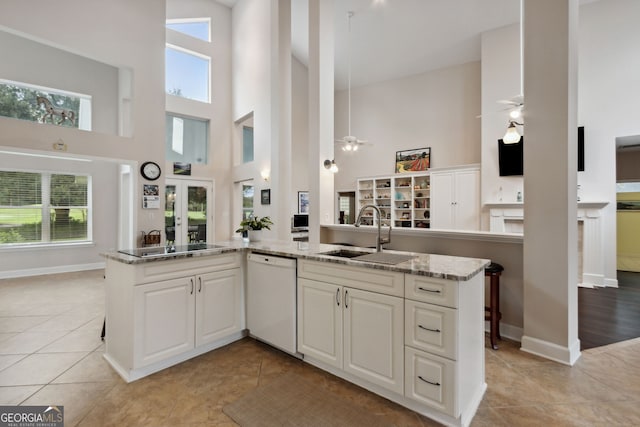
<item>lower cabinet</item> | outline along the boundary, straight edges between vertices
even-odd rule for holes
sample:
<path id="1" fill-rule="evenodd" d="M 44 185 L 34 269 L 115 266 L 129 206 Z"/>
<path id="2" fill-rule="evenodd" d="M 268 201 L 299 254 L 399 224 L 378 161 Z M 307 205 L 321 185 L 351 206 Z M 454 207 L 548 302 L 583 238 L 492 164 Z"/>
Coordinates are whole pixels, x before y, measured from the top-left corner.
<path id="1" fill-rule="evenodd" d="M 298 278 L 298 351 L 322 362 L 397 393 L 403 393 L 403 334 L 404 328 L 403 299 L 387 295 L 307 279 Z"/>
<path id="2" fill-rule="evenodd" d="M 134 322 L 134 367 L 142 367 L 181 354 L 196 347 L 216 341 L 230 334 L 241 330 L 242 312 L 240 269 L 233 269 L 137 286 L 134 291 L 135 306 L 138 308 Z"/>
<path id="3" fill-rule="evenodd" d="M 455 392 L 457 384 L 455 362 L 450 360 L 408 347 L 405 348 L 405 396 L 452 416 L 457 416 L 455 405 Z"/>
<path id="4" fill-rule="evenodd" d="M 105 358 L 127 382 L 135 380 L 241 338 L 243 334 L 244 324 L 243 277 L 240 254 L 228 253 L 218 255 L 133 264 L 127 264 L 112 260 L 107 260 L 106 303 L 106 339 Z"/>

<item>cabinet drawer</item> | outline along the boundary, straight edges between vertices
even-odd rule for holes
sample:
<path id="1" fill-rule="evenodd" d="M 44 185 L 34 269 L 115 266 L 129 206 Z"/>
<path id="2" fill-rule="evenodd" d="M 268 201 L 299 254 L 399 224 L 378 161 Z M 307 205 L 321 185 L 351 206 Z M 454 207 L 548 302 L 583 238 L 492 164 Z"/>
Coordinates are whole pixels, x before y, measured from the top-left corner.
<path id="1" fill-rule="evenodd" d="M 457 347 L 456 343 L 457 331 L 457 310 L 445 307 L 407 300 L 405 300 L 405 345 L 406 345 L 448 358 L 453 360 L 457 360 Z"/>
<path id="2" fill-rule="evenodd" d="M 180 258 L 173 260 L 165 260 L 154 262 L 144 263 L 142 268 L 136 268 L 136 283 L 146 283 L 175 278 L 191 276 L 198 274 L 203 274 L 209 272 L 220 271 L 240 267 L 240 254 L 236 252 L 190 258 Z"/>
<path id="3" fill-rule="evenodd" d="M 456 418 L 460 415 L 455 396 L 456 373 L 455 362 L 405 346 L 405 397 L 412 399 Z"/>
<path id="4" fill-rule="evenodd" d="M 298 276 L 304 278 L 329 283 L 401 297 L 404 297 L 404 273 L 390 271 L 379 269 L 360 267 L 356 267 L 335 263 L 311 261 L 302 259 L 298 261 Z"/>
<path id="5" fill-rule="evenodd" d="M 449 307 L 453 308 L 457 308 L 458 304 L 458 282 L 456 281 L 423 276 L 406 274 L 405 277 L 405 298 Z"/>

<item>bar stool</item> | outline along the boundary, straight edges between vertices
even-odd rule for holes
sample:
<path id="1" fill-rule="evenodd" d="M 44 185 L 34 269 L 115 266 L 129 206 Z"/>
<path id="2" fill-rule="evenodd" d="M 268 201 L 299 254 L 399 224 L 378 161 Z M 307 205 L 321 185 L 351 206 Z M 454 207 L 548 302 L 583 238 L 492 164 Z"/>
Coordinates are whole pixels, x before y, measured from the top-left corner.
<path id="1" fill-rule="evenodd" d="M 501 319 L 501 314 L 499 304 L 499 286 L 501 273 L 505 269 L 500 264 L 492 262 L 485 269 L 485 277 L 490 277 L 490 291 L 489 306 L 485 306 L 485 320 L 490 321 L 490 337 L 491 345 L 494 350 L 498 350 L 497 339 L 501 339 L 499 327 L 499 323 Z"/>

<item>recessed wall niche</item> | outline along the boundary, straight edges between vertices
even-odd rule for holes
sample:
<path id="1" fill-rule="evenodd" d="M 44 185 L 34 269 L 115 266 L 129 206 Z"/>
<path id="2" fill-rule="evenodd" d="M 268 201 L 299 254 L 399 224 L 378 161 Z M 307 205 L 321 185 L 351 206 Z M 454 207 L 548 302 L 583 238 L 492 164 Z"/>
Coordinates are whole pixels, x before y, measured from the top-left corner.
<path id="1" fill-rule="evenodd" d="M 20 83 L 38 88 L 47 88 L 75 94 L 89 95 L 90 99 L 90 130 L 94 132 L 131 137 L 131 94 L 132 70 L 127 68 L 119 68 L 5 31 L 0 31 L 0 72 L 0 80 Z"/>

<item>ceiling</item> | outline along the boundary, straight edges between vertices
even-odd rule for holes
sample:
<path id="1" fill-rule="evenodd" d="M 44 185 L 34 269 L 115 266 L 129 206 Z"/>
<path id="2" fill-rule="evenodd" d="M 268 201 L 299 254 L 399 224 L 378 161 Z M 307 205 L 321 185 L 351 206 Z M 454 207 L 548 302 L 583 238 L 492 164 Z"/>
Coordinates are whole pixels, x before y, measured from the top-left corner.
<path id="1" fill-rule="evenodd" d="M 335 89 L 347 88 L 348 60 L 348 40 L 351 40 L 352 87 L 355 87 L 411 75 L 473 61 L 479 61 L 481 53 L 481 32 L 520 22 L 520 0 L 334 0 L 335 56 Z M 294 56 L 306 65 L 308 58 L 308 0 L 292 0 L 292 48 Z M 348 10 L 354 12 L 350 38 L 348 28 Z M 232 8 L 238 0 L 216 0 Z M 580 0 L 580 4 L 589 3 L 598 0 Z"/>
<path id="2" fill-rule="evenodd" d="M 516 0 L 339 0 L 334 2 L 335 51 L 336 89 L 347 88 L 348 60 L 348 11 L 354 12 L 351 23 L 351 39 L 352 87 L 359 86 L 416 74 L 467 62 L 480 60 L 480 34 L 485 31 L 518 22 L 520 15 L 520 2 Z M 294 56 L 306 64 L 308 56 L 308 0 L 292 0 L 292 48 Z"/>

